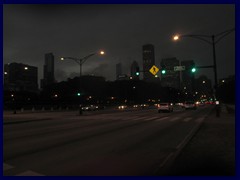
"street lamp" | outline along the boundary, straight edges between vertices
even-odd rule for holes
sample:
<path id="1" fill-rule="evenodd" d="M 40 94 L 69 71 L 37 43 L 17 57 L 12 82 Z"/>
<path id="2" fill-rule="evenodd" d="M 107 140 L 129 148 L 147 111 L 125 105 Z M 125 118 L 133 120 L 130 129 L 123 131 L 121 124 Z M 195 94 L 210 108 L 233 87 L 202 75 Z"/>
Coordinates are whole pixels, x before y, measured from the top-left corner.
<path id="1" fill-rule="evenodd" d="M 235 28 L 233 28 L 228 30 L 227 30 L 223 32 L 219 33 L 215 35 L 195 35 L 191 34 L 187 35 L 175 35 L 173 38 L 174 41 L 176 41 L 180 39 L 180 38 L 189 37 L 201 40 L 211 45 L 212 45 L 213 55 L 213 65 L 211 66 L 201 66 L 197 68 L 213 68 L 214 72 L 215 88 L 216 91 L 218 85 L 217 78 L 217 68 L 216 59 L 215 46 L 219 41 L 232 32 L 235 31 Z"/>
<path id="2" fill-rule="evenodd" d="M 82 76 L 82 66 L 85 61 L 86 63 L 86 60 L 93 56 L 97 54 L 102 55 L 106 54 L 105 53 L 104 51 L 98 51 L 100 52 L 95 52 L 88 55 L 82 58 L 66 57 L 61 57 L 60 60 L 72 60 L 76 62 L 78 64 L 79 64 L 80 67 L 79 78 Z M 82 113 L 82 110 L 81 103 L 80 101 L 79 108 L 79 115 L 83 114 Z M 77 94 L 78 98 L 79 96 L 80 98 L 81 94 L 79 91 Z"/>
<path id="3" fill-rule="evenodd" d="M 92 53 L 82 58 L 68 57 L 62 57 L 59 59 L 63 61 L 64 60 L 74 60 L 78 65 L 79 63 L 80 68 L 80 72 L 79 75 L 81 78 L 82 74 L 82 66 L 86 60 L 93 56 L 97 54 L 102 55 L 106 54 L 105 53 L 104 51 L 100 51 L 98 52 Z"/>

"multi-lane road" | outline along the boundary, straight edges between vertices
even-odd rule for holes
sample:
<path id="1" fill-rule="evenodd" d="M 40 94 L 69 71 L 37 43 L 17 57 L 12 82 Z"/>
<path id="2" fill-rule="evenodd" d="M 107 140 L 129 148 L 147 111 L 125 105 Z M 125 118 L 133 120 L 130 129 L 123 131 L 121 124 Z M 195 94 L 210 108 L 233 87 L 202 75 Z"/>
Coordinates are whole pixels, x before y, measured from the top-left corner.
<path id="1" fill-rule="evenodd" d="M 81 116 L 77 116 L 77 112 L 55 112 L 35 113 L 11 115 L 4 115 L 3 134 L 3 148 L 4 154 L 3 161 L 3 175 L 8 176 L 67 176 L 86 176 L 131 175 L 138 176 L 159 174 L 179 152 L 193 135 L 196 131 L 201 123 L 211 110 L 212 106 L 204 106 L 194 110 L 175 109 L 173 113 L 157 113 L 157 109 L 120 110 L 85 113 Z"/>

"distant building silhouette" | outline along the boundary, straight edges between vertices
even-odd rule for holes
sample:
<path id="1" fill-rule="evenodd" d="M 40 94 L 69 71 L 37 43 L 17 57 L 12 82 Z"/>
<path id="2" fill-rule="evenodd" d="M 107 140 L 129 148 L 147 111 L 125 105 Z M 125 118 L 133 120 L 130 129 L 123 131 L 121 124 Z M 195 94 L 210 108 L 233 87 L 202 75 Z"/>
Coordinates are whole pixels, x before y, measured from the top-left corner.
<path id="1" fill-rule="evenodd" d="M 38 68 L 36 67 L 25 64 L 19 63 L 10 63 L 4 65 L 4 88 L 5 90 L 20 91 L 25 91 L 34 92 L 38 91 Z"/>
<path id="2" fill-rule="evenodd" d="M 203 75 L 199 77 L 195 80 L 195 92 L 196 96 L 200 97 L 202 99 L 206 99 L 212 96 L 213 94 L 213 90 L 211 80 L 206 76 Z"/>
<path id="3" fill-rule="evenodd" d="M 68 79 L 65 85 L 69 89 L 75 90 L 75 95 L 77 91 L 78 92 L 82 93 L 82 96 L 85 97 L 89 95 L 96 95 L 100 97 L 102 97 L 105 92 L 104 89 L 106 80 L 105 77 L 92 75 L 83 75 L 80 77 L 75 77 L 71 79 L 69 77 Z M 70 94 L 71 96 L 71 93 Z"/>
<path id="4" fill-rule="evenodd" d="M 116 80 L 120 79 L 119 78 L 122 74 L 122 64 L 121 63 L 117 63 L 116 66 Z"/>
<path id="5" fill-rule="evenodd" d="M 165 67 L 166 71 L 166 73 L 165 74 L 161 74 L 161 85 L 164 87 L 171 87 L 176 89 L 180 89 L 180 72 L 178 71 L 174 71 L 174 67 L 177 66 L 179 66 L 180 61 L 176 58 L 174 57 L 172 58 L 168 58 L 162 59 L 160 63 L 160 67 Z M 161 68 L 160 69 L 161 71 Z"/>
<path id="6" fill-rule="evenodd" d="M 218 83 L 220 85 L 222 85 L 229 82 L 233 82 L 231 81 L 235 82 L 235 75 L 231 75 L 225 78 L 221 78 Z"/>
<path id="7" fill-rule="evenodd" d="M 137 62 L 136 61 L 132 61 L 134 62 L 131 64 L 131 66 L 130 70 L 132 79 L 136 79 L 135 80 L 137 79 L 138 81 L 139 78 L 140 77 L 136 75 L 136 69 L 140 67 L 139 66 Z"/>
<path id="8" fill-rule="evenodd" d="M 54 55 L 52 53 L 48 53 L 46 54 L 45 55 L 45 62 L 43 70 L 43 79 L 41 81 L 41 88 L 43 88 L 48 85 L 55 83 L 54 70 Z"/>
<path id="9" fill-rule="evenodd" d="M 154 81 L 155 79 L 154 75 L 152 75 L 149 71 L 154 64 L 155 66 L 155 57 L 154 46 L 151 44 L 145 44 L 147 45 L 143 45 L 142 49 L 143 57 L 143 79 L 146 81 Z"/>

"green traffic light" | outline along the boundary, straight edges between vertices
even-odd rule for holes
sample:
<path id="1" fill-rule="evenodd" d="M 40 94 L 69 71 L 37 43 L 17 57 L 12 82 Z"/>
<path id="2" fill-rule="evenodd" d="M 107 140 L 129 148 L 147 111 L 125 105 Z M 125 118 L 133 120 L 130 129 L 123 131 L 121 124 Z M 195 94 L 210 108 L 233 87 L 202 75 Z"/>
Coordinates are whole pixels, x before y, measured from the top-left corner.
<path id="1" fill-rule="evenodd" d="M 191 71 L 192 73 L 196 72 L 196 68 L 192 68 Z"/>
<path id="2" fill-rule="evenodd" d="M 78 93 L 77 92 L 77 96 L 80 96 L 82 94 Z"/>
<path id="3" fill-rule="evenodd" d="M 136 72 L 136 74 L 138 77 L 140 73 L 138 72 Z"/>
<path id="4" fill-rule="evenodd" d="M 161 71 L 163 75 L 164 74 L 166 73 L 166 70 L 163 70 Z"/>

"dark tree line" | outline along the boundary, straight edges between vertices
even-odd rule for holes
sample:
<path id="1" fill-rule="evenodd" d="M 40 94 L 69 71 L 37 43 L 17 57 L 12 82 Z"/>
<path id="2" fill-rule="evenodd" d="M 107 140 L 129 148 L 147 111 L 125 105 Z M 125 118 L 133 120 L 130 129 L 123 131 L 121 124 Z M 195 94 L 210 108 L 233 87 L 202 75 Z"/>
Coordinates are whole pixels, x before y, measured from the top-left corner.
<path id="1" fill-rule="evenodd" d="M 25 106 L 47 105 L 56 106 L 76 106 L 80 104 L 98 104 L 107 105 L 130 104 L 151 103 L 155 103 L 159 100 L 162 102 L 170 101 L 168 102 L 181 102 L 183 99 L 180 92 L 174 88 L 162 87 L 160 83 L 152 83 L 139 80 L 127 80 L 117 81 L 111 82 L 99 77 L 87 77 L 77 78 L 76 78 L 61 82 L 53 84 L 44 88 L 38 93 L 24 92 L 4 91 L 4 108 L 11 108 L 12 106 L 17 104 L 18 108 Z M 14 93 L 14 97 L 10 96 Z M 80 93 L 80 96 L 77 94 Z"/>

